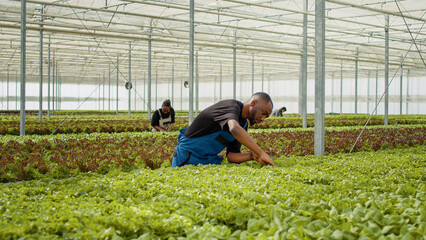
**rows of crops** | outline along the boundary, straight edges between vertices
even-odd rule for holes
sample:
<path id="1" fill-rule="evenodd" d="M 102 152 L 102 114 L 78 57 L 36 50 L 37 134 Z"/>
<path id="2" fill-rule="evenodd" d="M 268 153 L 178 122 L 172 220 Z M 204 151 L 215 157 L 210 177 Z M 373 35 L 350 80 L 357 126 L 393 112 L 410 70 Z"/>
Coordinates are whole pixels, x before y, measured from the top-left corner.
<path id="1" fill-rule="evenodd" d="M 170 168 L 170 162 L 177 139 L 177 131 L 165 133 L 150 133 L 145 113 L 134 114 L 131 118 L 122 115 L 81 113 L 68 119 L 66 112 L 39 121 L 36 115 L 27 117 L 27 132 L 41 135 L 14 136 L 19 129 L 19 116 L 0 113 L 0 183 L 0 239 L 257 239 L 426 239 L 426 116 L 390 116 L 390 126 L 382 126 L 384 116 L 373 116 L 368 127 L 362 128 L 369 116 L 363 115 L 326 116 L 325 157 L 313 157 L 314 137 L 313 128 L 301 129 L 302 119 L 294 115 L 278 118 L 270 118 L 249 131 L 254 140 L 272 157 L 277 167 L 261 166 L 254 161 L 241 164 L 231 164 L 224 160 L 220 166 L 185 166 L 181 168 Z M 178 117 L 175 131 L 187 125 L 185 118 Z M 310 115 L 307 126 L 313 126 L 313 119 Z M 49 135 L 55 131 L 62 134 Z"/>
<path id="2" fill-rule="evenodd" d="M 377 152 L 361 152 L 353 154 L 339 154 L 322 157 L 281 157 L 275 160 L 277 167 L 261 167 L 253 161 L 239 165 L 227 164 L 216 166 L 187 166 L 180 168 L 140 169 L 129 172 L 113 171 L 105 175 L 90 173 L 67 179 L 57 180 L 49 178 L 10 184 L 0 185 L 0 239 L 27 239 L 43 237 L 49 239 L 176 239 L 183 237 L 189 239 L 422 239 L 426 234 L 426 205 L 425 144 L 416 147 L 381 150 Z"/>
<path id="3" fill-rule="evenodd" d="M 130 118 L 126 115 L 121 115 L 101 114 L 91 115 L 88 113 L 81 115 L 55 115 L 50 118 L 45 117 L 40 123 L 38 116 L 31 116 L 26 119 L 26 134 L 37 134 L 39 135 L 69 133 L 85 133 L 104 132 L 108 133 L 117 132 L 138 132 L 151 130 L 150 122 L 144 113 L 133 114 Z M 290 115 L 283 118 L 270 118 L 259 124 L 250 127 L 256 129 L 296 128 L 303 126 L 303 119 L 295 115 Z M 368 115 L 344 115 L 340 116 L 332 115 L 327 115 L 325 122 L 325 126 L 363 126 L 369 117 Z M 0 135 L 3 134 L 19 135 L 20 131 L 20 127 L 19 116 L 0 115 L 2 123 L 0 126 Z M 402 115 L 394 115 L 389 118 L 389 125 L 414 124 L 426 124 L 426 117 L 419 115 L 410 116 Z M 174 130 L 182 129 L 188 125 L 187 118 L 182 116 L 176 118 L 176 123 Z M 373 116 L 367 125 L 383 125 L 383 116 Z M 314 127 L 314 120 L 313 116 L 309 116 L 307 120 L 307 127 Z"/>
<path id="4" fill-rule="evenodd" d="M 46 175 L 58 178 L 74 176 L 80 173 L 89 172 L 105 173 L 115 169 L 130 170 L 136 168 L 148 167 L 152 169 L 157 169 L 162 165 L 169 166 L 174 147 L 177 143 L 177 132 L 163 134 L 145 133 L 97 134 L 62 135 L 62 139 L 58 137 L 28 137 L 26 141 L 21 137 L 9 137 L 0 142 L 0 182 L 37 179 Z M 354 147 L 354 143 L 361 131 L 361 127 L 337 128 L 332 128 L 326 131 L 326 152 L 334 154 L 342 152 L 359 151 L 374 151 L 385 148 L 404 147 L 424 144 L 426 140 L 426 125 L 406 125 L 397 127 L 369 127 L 363 132 L 363 136 Z M 261 130 L 251 131 L 250 134 L 263 150 L 275 158 L 283 156 L 299 156 L 312 155 L 314 151 L 314 133 L 312 129 L 308 130 L 298 129 L 288 130 L 282 129 L 280 130 Z M 16 141 L 19 138 L 21 142 Z"/>

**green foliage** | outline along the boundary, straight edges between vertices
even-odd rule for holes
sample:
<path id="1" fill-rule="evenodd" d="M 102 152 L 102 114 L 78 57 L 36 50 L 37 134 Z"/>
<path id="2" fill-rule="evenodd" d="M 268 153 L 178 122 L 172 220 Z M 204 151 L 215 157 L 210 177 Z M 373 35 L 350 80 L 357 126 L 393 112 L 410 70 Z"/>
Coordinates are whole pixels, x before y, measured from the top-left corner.
<path id="1" fill-rule="evenodd" d="M 112 171 L 105 175 L 94 173 L 81 174 L 74 178 L 56 180 L 51 178 L 0 185 L 0 239 L 184 239 L 420 239 L 426 235 L 426 145 L 414 147 L 382 150 L 375 152 L 361 152 L 353 154 L 339 154 L 320 157 L 311 156 L 301 157 L 281 157 L 275 160 L 277 167 L 263 167 L 253 162 L 205 166 L 186 166 L 181 168 L 139 169 L 128 172 Z"/>
<path id="2" fill-rule="evenodd" d="M 151 131 L 150 121 L 147 118 L 147 113 L 142 111 L 135 113 L 130 117 L 126 114 L 115 115 L 115 111 L 78 111 L 71 116 L 72 111 L 60 111 L 49 117 L 45 116 L 42 122 L 40 122 L 37 114 L 26 116 L 26 134 L 48 135 L 53 133 L 57 134 L 86 133 L 110 133 Z M 278 118 L 274 117 L 268 118 L 262 123 L 249 127 L 253 129 L 268 129 L 297 128 L 302 127 L 302 118 L 294 114 L 290 115 L 286 114 L 285 117 Z M 326 115 L 325 122 L 325 126 L 331 127 L 344 126 L 363 126 L 370 116 L 360 114 L 358 115 Z M 0 135 L 10 134 L 11 135 L 19 135 L 20 120 L 19 116 L 19 112 L 11 111 L 10 115 L 0 115 L 0 119 L 2 123 L 0 126 Z M 389 125 L 416 124 L 426 124 L 426 115 L 389 115 Z M 176 114 L 176 123 L 173 129 L 176 131 L 188 126 L 187 116 L 187 112 L 179 110 Z M 382 125 L 384 124 L 383 116 L 377 115 L 371 117 L 368 126 Z M 307 121 L 308 127 L 314 127 L 314 122 L 313 115 L 309 115 Z"/>
<path id="3" fill-rule="evenodd" d="M 5 182 L 38 179 L 45 175 L 57 178 L 63 178 L 87 172 L 95 172 L 104 174 L 112 170 L 117 169 L 127 172 L 133 169 L 147 167 L 151 169 L 160 168 L 165 162 L 169 167 L 174 148 L 177 143 L 177 132 L 169 133 L 146 133 L 120 133 L 108 134 L 104 133 L 84 134 L 72 134 L 49 136 L 25 136 L 21 137 L 11 136 L 0 137 L 0 182 Z M 251 135 L 261 148 L 274 158 L 282 156 L 301 156 L 314 154 L 314 134 L 312 129 L 298 129 L 288 130 L 282 129 L 280 130 L 258 130 L 250 131 Z M 422 144 L 426 141 L 426 127 L 422 125 L 404 125 L 388 127 L 367 127 L 353 151 L 374 151 L 387 148 L 400 148 Z M 325 149 L 326 153 L 331 154 L 350 151 L 361 131 L 359 127 L 342 127 L 338 128 L 327 128 L 325 138 L 326 142 Z M 242 151 L 248 151 L 243 146 Z"/>

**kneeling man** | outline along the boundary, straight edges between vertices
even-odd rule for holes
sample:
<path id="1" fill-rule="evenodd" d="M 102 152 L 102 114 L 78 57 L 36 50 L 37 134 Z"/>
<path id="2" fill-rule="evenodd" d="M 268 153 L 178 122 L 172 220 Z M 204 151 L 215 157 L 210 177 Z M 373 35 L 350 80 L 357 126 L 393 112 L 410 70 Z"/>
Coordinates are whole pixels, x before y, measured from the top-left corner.
<path id="1" fill-rule="evenodd" d="M 242 102 L 235 100 L 223 100 L 207 108 L 198 115 L 190 126 L 179 131 L 178 142 L 174 152 L 172 166 L 179 167 L 188 164 L 196 165 L 201 164 L 221 164 L 222 160 L 222 156 L 218 155 L 224 148 L 227 148 L 227 158 L 229 162 L 235 163 L 239 163 L 251 160 L 255 160 L 262 165 L 275 165 L 269 155 L 264 152 L 254 141 L 247 132 L 248 124 L 252 125 L 261 122 L 270 115 L 273 108 L 273 104 L 269 95 L 263 92 L 259 92 L 252 95 L 249 100 Z M 245 153 L 240 153 L 241 144 L 245 146 L 252 151 Z"/>

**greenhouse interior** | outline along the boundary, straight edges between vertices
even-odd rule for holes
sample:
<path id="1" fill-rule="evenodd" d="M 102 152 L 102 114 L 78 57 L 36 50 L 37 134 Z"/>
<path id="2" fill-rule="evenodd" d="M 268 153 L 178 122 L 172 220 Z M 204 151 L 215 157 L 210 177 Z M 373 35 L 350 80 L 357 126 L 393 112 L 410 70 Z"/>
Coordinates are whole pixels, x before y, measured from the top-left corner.
<path id="1" fill-rule="evenodd" d="M 426 0 L 0 0 L 0 239 L 426 239 Z M 223 124 L 215 118 L 213 127 L 204 121 L 210 112 L 202 110 L 233 100 L 241 104 L 239 119 L 244 119 L 249 127 L 237 124 L 244 132 L 235 131 L 230 119 Z M 196 153 L 207 149 L 184 150 L 190 152 L 185 161 L 179 162 L 185 140 L 194 140 L 192 145 L 211 149 L 219 141 L 221 149 L 212 155 L 220 160 L 217 164 L 202 159 Z M 194 128 L 210 129 L 225 134 L 225 143 L 218 140 L 214 144 L 188 135 Z M 170 121 L 164 127 L 157 121 L 165 116 Z M 266 92 L 272 105 L 262 105 Z M 264 117 L 258 117 L 262 106 Z"/>

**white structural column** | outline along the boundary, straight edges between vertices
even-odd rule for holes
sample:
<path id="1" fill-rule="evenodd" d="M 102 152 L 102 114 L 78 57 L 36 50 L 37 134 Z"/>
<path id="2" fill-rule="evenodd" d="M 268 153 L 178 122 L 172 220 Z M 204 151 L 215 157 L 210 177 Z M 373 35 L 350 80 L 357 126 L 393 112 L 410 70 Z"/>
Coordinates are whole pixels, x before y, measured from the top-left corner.
<path id="1" fill-rule="evenodd" d="M 367 113 L 370 114 L 370 107 L 369 103 L 370 99 L 370 70 L 368 70 L 367 86 Z"/>
<path id="2" fill-rule="evenodd" d="M 261 83 L 261 89 L 263 93 L 264 91 L 264 66 L 262 66 L 262 74 L 261 78 L 262 76 Z"/>
<path id="3" fill-rule="evenodd" d="M 198 51 L 196 51 L 196 54 L 195 59 L 196 57 L 195 66 L 195 114 L 198 115 L 199 107 L 199 73 L 198 56 Z"/>
<path id="4" fill-rule="evenodd" d="M 128 90 L 128 117 L 132 116 L 131 115 L 131 90 L 132 86 L 131 81 L 131 44 L 129 44 L 128 65 L 129 76 L 128 79 L 129 86 L 130 86 Z"/>
<path id="5" fill-rule="evenodd" d="M 220 97 L 219 99 L 221 102 L 222 98 L 222 76 L 223 78 L 222 73 L 222 62 L 220 62 L 220 80 L 219 91 Z"/>
<path id="6" fill-rule="evenodd" d="M 9 95 L 10 97 L 9 90 L 9 63 L 7 66 L 6 82 L 6 107 L 7 105 L 6 109 L 9 110 Z"/>
<path id="7" fill-rule="evenodd" d="M 325 118 L 325 62 L 325 0 L 316 0 L 315 3 L 315 80 L 315 119 L 314 142 L 314 152 L 315 156 L 319 156 L 324 155 L 325 143 L 324 139 L 325 137 L 325 128 L 324 124 Z"/>
<path id="8" fill-rule="evenodd" d="M 252 76 L 251 89 L 252 95 L 254 92 L 254 53 L 252 56 Z"/>
<path id="9" fill-rule="evenodd" d="M 402 115 L 403 98 L 403 56 L 401 56 L 400 71 L 400 115 Z"/>
<path id="10" fill-rule="evenodd" d="M 172 59 L 172 84 L 171 97 L 172 107 L 174 104 L 174 59 Z"/>
<path id="11" fill-rule="evenodd" d="M 307 36 L 307 24 L 308 20 L 307 16 L 308 6 L 308 0 L 304 0 L 306 1 L 303 1 L 304 12 L 303 17 L 303 32 L 302 49 L 300 69 L 299 88 L 299 113 L 303 120 L 303 125 L 302 123 L 303 128 L 307 128 L 307 43 L 308 45 Z"/>
<path id="12" fill-rule="evenodd" d="M 111 108 L 110 109 L 111 105 L 110 107 L 111 103 L 111 67 L 109 64 L 108 73 L 108 109 L 110 112 Z"/>
<path id="13" fill-rule="evenodd" d="M 40 35 L 39 39 L 40 44 L 39 59 L 39 81 L 40 79 L 39 86 L 39 121 L 42 121 L 42 115 L 43 111 L 42 107 L 43 99 L 43 93 L 42 89 L 43 85 L 43 24 L 40 24 Z M 42 15 L 43 13 L 43 5 L 41 9 Z M 41 16 L 41 23 L 43 20 L 43 16 Z"/>
<path id="14" fill-rule="evenodd" d="M 105 110 L 105 79 L 106 81 L 105 76 L 105 72 L 103 71 L 102 86 L 103 87 L 102 92 L 102 110 Z"/>
<path id="15" fill-rule="evenodd" d="M 343 102 L 343 63 L 341 63 L 340 74 L 340 114 L 342 114 Z"/>
<path id="16" fill-rule="evenodd" d="M 375 94 L 375 113 L 377 116 L 378 108 L 378 69 L 376 66 L 376 82 L 375 86 L 376 84 L 375 91 L 376 89 Z"/>
<path id="17" fill-rule="evenodd" d="M 50 117 L 50 71 L 51 67 L 50 50 L 50 33 L 49 35 L 48 52 L 48 62 L 47 75 L 48 79 L 47 88 L 48 93 L 47 102 L 47 111 L 49 119 Z"/>
<path id="18" fill-rule="evenodd" d="M 21 3 L 21 42 L 20 65 L 20 88 L 20 134 L 21 136 L 25 135 L 25 96 L 26 74 L 26 0 L 22 0 Z"/>
<path id="19" fill-rule="evenodd" d="M 182 111 L 183 109 L 183 92 L 184 84 L 180 84 L 181 88 L 180 86 L 180 107 Z M 181 73 L 180 78 L 182 83 L 183 81 L 183 77 Z"/>
<path id="20" fill-rule="evenodd" d="M 389 16 L 390 15 L 386 14 L 385 19 L 385 101 L 384 120 L 384 125 L 388 125 L 388 119 L 389 99 L 389 73 Z"/>
<path id="21" fill-rule="evenodd" d="M 334 72 L 332 73 L 331 84 L 331 102 L 330 100 L 331 104 L 331 112 L 334 112 L 334 105 L 333 107 L 334 103 Z"/>
<path id="22" fill-rule="evenodd" d="M 98 81 L 98 86 L 97 84 L 98 90 L 98 97 L 97 95 L 98 103 L 98 110 L 101 110 L 101 77 L 99 74 Z"/>
<path id="23" fill-rule="evenodd" d="M 355 67 L 355 114 L 359 113 L 358 112 L 358 47 L 356 48 L 356 52 L 355 56 L 356 54 Z"/>
<path id="24" fill-rule="evenodd" d="M 119 112 L 118 108 L 119 96 L 119 52 L 117 55 L 116 73 L 116 113 L 118 116 Z"/>
<path id="25" fill-rule="evenodd" d="M 189 17 L 190 15 L 189 23 L 190 21 L 189 38 L 189 98 L 188 103 L 189 101 L 189 105 L 188 114 L 189 112 L 188 121 L 188 125 L 192 124 L 193 120 L 193 93 L 194 63 L 194 1 L 196 0 L 190 0 L 190 12 Z"/>
<path id="26" fill-rule="evenodd" d="M 55 50 L 53 50 L 53 54 L 52 67 L 52 114 L 54 114 L 55 108 L 54 110 L 55 106 L 55 71 L 56 73 L 55 65 L 56 67 L 55 60 Z"/>
<path id="27" fill-rule="evenodd" d="M 151 96 L 152 90 L 151 92 L 152 82 L 152 72 L 151 57 L 152 51 L 151 53 L 152 47 L 151 33 L 152 31 L 152 19 L 150 22 L 150 26 L 148 44 L 148 85 L 147 92 L 148 98 L 147 96 L 148 104 L 147 102 L 148 116 L 148 120 L 151 120 L 151 104 L 152 106 Z"/>
<path id="28" fill-rule="evenodd" d="M 15 109 L 18 110 L 18 74 L 15 70 Z"/>
<path id="29" fill-rule="evenodd" d="M 143 100 L 144 98 L 143 104 L 143 108 L 141 109 L 146 110 L 146 75 L 144 71 L 143 84 Z"/>
<path id="30" fill-rule="evenodd" d="M 234 33 L 234 39 L 233 56 L 233 99 L 236 99 L 236 83 L 237 79 L 236 74 L 236 30 Z"/>
<path id="31" fill-rule="evenodd" d="M 408 107 L 409 109 L 409 77 L 410 69 L 408 69 L 406 79 L 407 79 L 406 82 L 406 86 L 407 84 L 406 89 L 406 114 L 409 114 Z"/>

